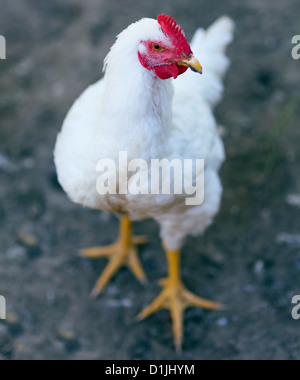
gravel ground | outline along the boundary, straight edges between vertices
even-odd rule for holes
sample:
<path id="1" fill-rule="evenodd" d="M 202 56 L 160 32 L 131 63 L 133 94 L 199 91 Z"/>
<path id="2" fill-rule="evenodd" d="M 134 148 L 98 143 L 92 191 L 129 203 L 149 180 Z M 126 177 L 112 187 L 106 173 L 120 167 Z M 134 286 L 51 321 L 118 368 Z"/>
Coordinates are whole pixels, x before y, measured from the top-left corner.
<path id="1" fill-rule="evenodd" d="M 150 1 L 80 0 L 0 0 L 0 34 L 7 39 L 7 61 L 0 61 L 0 224 L 0 294 L 6 297 L 9 314 L 6 323 L 0 323 L 0 358 L 17 360 L 44 359 L 300 359 L 300 323 L 291 318 L 291 298 L 300 293 L 300 181 L 299 172 L 300 62 L 291 58 L 291 37 L 300 33 L 299 24 L 300 8 L 298 0 L 278 1 L 246 0 L 242 2 L 230 1 L 154 0 Z M 132 22 L 146 16 L 154 17 L 163 12 L 170 14 L 180 22 L 189 37 L 198 26 L 207 26 L 225 12 L 237 22 L 236 40 L 229 50 L 233 65 L 227 78 L 224 100 L 217 110 L 218 119 L 224 130 L 228 159 L 222 171 L 225 193 L 221 212 L 204 238 L 189 239 L 184 249 L 183 276 L 188 287 L 196 293 L 228 305 L 228 311 L 219 313 L 191 310 L 187 312 L 184 353 L 178 356 L 173 349 L 169 313 L 162 312 L 140 324 L 135 323 L 134 316 L 160 292 L 156 281 L 166 275 L 166 264 L 158 236 L 158 227 L 150 220 L 136 225 L 136 231 L 149 235 L 150 243 L 141 249 L 141 259 L 151 282 L 145 289 L 125 269 L 112 281 L 104 295 L 92 302 L 88 295 L 105 263 L 82 260 L 75 255 L 78 248 L 111 243 L 116 237 L 119 222 L 113 216 L 80 208 L 69 201 L 57 184 L 52 155 L 55 139 L 67 111 L 76 97 L 101 75 L 102 62 L 116 35 Z"/>

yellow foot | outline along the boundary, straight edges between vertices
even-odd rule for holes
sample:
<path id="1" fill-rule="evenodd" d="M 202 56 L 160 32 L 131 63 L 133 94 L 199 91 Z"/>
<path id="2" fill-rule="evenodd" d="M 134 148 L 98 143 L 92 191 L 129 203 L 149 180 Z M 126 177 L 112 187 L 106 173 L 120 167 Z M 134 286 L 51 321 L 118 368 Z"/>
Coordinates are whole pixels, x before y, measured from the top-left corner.
<path id="1" fill-rule="evenodd" d="M 83 250 L 79 253 L 81 257 L 93 259 L 104 258 L 108 258 L 109 262 L 107 266 L 97 282 L 91 294 L 91 298 L 96 298 L 105 288 L 112 278 L 123 266 L 127 266 L 133 273 L 141 283 L 145 283 L 147 280 L 138 256 L 137 247 L 139 245 L 145 244 L 148 240 L 144 237 L 139 237 L 131 236 L 131 224 L 128 218 L 124 218 L 122 221 L 120 237 L 116 243 L 106 247 L 99 248 L 97 247 Z"/>
<path id="2" fill-rule="evenodd" d="M 222 305 L 200 298 L 191 293 L 185 289 L 181 282 L 176 283 L 170 278 L 161 282 L 164 289 L 156 300 L 138 316 L 138 320 L 140 321 L 146 318 L 162 309 L 166 309 L 170 310 L 173 323 L 174 342 L 178 352 L 181 352 L 183 339 L 183 335 L 184 313 L 187 308 L 193 307 L 211 310 L 221 310 L 226 309 Z"/>

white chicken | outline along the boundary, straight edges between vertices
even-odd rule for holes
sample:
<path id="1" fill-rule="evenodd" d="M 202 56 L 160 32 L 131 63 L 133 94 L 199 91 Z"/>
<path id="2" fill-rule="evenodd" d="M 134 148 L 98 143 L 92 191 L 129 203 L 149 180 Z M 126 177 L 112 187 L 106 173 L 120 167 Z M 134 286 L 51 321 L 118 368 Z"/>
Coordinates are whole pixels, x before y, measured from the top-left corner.
<path id="1" fill-rule="evenodd" d="M 145 243 L 146 238 L 132 236 L 131 222 L 151 218 L 159 223 L 164 248 L 166 252 L 169 266 L 169 278 L 162 282 L 163 291 L 153 304 L 140 314 L 139 319 L 143 319 L 163 308 L 171 310 L 176 348 L 180 349 L 183 338 L 183 317 L 186 307 L 196 307 L 217 310 L 222 306 L 197 297 L 184 288 L 180 275 L 180 253 L 187 236 L 202 234 L 212 222 L 220 207 L 222 188 L 218 174 L 225 157 L 223 144 L 218 134 L 216 123 L 212 113 L 213 108 L 221 98 L 223 90 L 222 79 L 229 66 L 229 61 L 225 54 L 226 47 L 233 40 L 234 23 L 227 17 L 220 18 L 208 31 L 198 29 L 190 46 L 183 32 L 174 19 L 161 14 L 157 19 L 144 19 L 131 25 L 119 35 L 105 61 L 105 77 L 87 89 L 75 103 L 69 113 L 57 140 L 55 151 L 55 161 L 60 183 L 72 201 L 89 208 L 103 210 L 117 214 L 121 220 L 120 237 L 116 243 L 108 247 L 82 250 L 82 256 L 89 258 L 109 258 L 109 263 L 93 290 L 93 296 L 98 296 L 122 265 L 127 265 L 141 282 L 146 278 L 137 254 L 137 245 Z M 150 164 L 152 159 L 205 159 L 205 202 L 198 206 L 186 206 L 185 194 L 153 195 L 121 193 L 101 195 L 95 187 L 99 173 L 95 170 L 100 159 L 110 159 L 117 163 L 119 159 L 119 152 L 126 151 L 129 160 L 141 158 Z M 196 56 L 200 59 L 205 71 L 203 77 L 197 76 L 193 72 L 202 73 L 202 68 Z M 160 181 L 159 177 L 151 181 Z M 123 183 L 118 183 L 119 189 Z"/>

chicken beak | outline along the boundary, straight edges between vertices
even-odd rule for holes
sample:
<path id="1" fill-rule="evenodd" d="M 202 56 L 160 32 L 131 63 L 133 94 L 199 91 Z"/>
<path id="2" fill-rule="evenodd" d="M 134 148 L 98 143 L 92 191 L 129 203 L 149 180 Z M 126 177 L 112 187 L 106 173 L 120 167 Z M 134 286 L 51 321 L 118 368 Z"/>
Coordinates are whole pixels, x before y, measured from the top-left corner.
<path id="1" fill-rule="evenodd" d="M 194 72 L 201 74 L 203 73 L 203 69 L 200 63 L 197 58 L 193 55 L 192 54 L 189 58 L 180 60 L 176 60 L 179 65 L 187 66 L 188 67 Z"/>

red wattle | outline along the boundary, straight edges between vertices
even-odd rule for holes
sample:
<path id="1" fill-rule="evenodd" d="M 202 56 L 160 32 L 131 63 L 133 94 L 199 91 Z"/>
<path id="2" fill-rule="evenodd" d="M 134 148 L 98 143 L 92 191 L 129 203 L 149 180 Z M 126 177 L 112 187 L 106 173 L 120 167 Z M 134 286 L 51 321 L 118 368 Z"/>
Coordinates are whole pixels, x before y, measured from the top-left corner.
<path id="1" fill-rule="evenodd" d="M 179 65 L 178 67 L 179 71 L 179 75 L 181 75 L 185 73 L 188 69 L 188 67 L 187 66 Z"/>
<path id="2" fill-rule="evenodd" d="M 175 64 L 160 66 L 155 67 L 155 72 L 158 77 L 163 80 L 169 79 L 173 77 L 174 79 L 178 79 L 177 78 L 180 74 L 179 66 L 178 65 L 174 63 Z"/>

